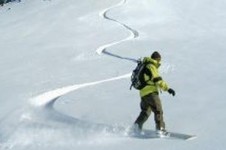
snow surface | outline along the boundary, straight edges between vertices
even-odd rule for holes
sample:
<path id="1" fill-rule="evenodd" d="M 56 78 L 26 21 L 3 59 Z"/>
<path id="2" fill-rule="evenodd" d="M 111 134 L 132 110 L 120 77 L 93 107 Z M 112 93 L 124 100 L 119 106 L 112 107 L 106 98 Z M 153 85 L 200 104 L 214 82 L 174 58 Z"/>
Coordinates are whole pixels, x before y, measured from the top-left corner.
<path id="1" fill-rule="evenodd" d="M 225 99 L 226 95 L 225 86 L 226 66 L 225 62 L 226 54 L 225 48 L 226 28 L 226 0 L 206 0 L 193 1 L 187 0 L 97 0 L 66 0 L 24 0 L 20 3 L 9 3 L 0 8 L 0 91 L 0 149 L 31 150 L 43 149 L 70 150 L 78 149 L 109 150 L 122 149 L 135 150 L 139 149 L 146 150 L 153 149 L 166 150 L 225 150 L 226 135 L 222 133 L 226 125 L 226 103 Z M 129 91 L 131 70 L 135 67 L 134 60 L 151 54 L 155 50 L 159 50 L 163 57 L 161 71 L 163 77 L 176 92 L 176 96 L 172 97 L 166 93 L 161 94 L 167 130 L 197 135 L 197 139 L 189 141 L 128 138 L 125 129 L 131 126 L 139 113 L 139 104 L 140 100 L 138 90 Z M 145 124 L 144 129 L 154 129 L 153 114 Z"/>

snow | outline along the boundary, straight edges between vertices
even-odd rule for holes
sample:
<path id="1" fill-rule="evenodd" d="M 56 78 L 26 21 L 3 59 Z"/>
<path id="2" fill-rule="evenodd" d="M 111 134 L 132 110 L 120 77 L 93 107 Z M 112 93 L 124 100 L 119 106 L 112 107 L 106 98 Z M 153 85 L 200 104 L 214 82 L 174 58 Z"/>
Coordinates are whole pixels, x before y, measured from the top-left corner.
<path id="1" fill-rule="evenodd" d="M 226 1 L 222 0 L 211 1 L 207 0 L 192 1 L 184 0 L 144 0 L 140 1 L 134 0 L 85 0 L 81 1 L 73 0 L 35 0 L 24 0 L 19 3 L 8 3 L 0 8 L 0 87 L 1 91 L 0 98 L 0 149 L 31 150 L 64 149 L 68 150 L 77 149 L 83 150 L 87 149 L 100 150 L 126 149 L 133 150 L 138 149 L 147 150 L 151 148 L 161 150 L 191 150 L 224 150 L 226 146 L 225 142 L 226 136 L 222 132 L 226 124 L 225 96 L 226 54 L 225 47 L 226 25 Z M 154 50 L 158 50 L 163 56 L 161 71 L 163 77 L 176 92 L 175 98 L 165 92 L 160 95 L 163 103 L 165 120 L 168 130 L 184 133 L 197 135 L 196 139 L 189 141 L 128 138 L 125 130 L 131 126 L 139 113 L 139 104 L 140 100 L 138 90 L 129 90 L 130 84 L 130 74 L 135 65 L 134 60 L 150 55 Z M 154 129 L 153 114 L 143 126 L 147 129 Z"/>

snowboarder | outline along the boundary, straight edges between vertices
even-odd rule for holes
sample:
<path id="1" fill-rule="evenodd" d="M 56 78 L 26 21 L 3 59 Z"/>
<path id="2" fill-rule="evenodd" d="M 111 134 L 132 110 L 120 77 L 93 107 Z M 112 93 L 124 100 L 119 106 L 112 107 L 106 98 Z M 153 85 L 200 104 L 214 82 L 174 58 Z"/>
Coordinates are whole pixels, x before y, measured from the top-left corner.
<path id="1" fill-rule="evenodd" d="M 148 82 L 146 86 L 140 90 L 141 101 L 140 103 L 141 111 L 134 124 L 135 131 L 136 130 L 137 130 L 141 131 L 144 123 L 148 118 L 153 111 L 154 115 L 154 118 L 156 126 L 156 132 L 160 134 L 164 132 L 166 132 L 165 127 L 165 123 L 164 123 L 162 106 L 161 101 L 159 95 L 159 90 L 168 91 L 168 93 L 173 95 L 174 97 L 176 93 L 174 90 L 170 88 L 169 87 L 166 82 L 162 79 L 158 72 L 158 68 L 160 67 L 161 55 L 156 51 L 152 53 L 151 57 L 145 57 L 143 60 L 144 63 L 148 62 L 147 68 L 149 72 L 150 70 L 151 75 L 144 74 L 145 81 Z"/>

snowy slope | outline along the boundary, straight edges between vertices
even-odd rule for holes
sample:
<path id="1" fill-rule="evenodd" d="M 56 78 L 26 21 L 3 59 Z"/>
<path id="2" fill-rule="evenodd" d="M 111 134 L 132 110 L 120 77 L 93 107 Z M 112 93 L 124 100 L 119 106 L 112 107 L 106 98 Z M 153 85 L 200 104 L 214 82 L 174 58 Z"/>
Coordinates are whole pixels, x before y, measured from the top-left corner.
<path id="1" fill-rule="evenodd" d="M 225 8 L 226 2 L 222 0 L 211 1 L 207 0 L 192 1 L 184 0 L 144 0 L 140 1 L 134 0 L 113 0 L 103 1 L 85 0 L 81 1 L 73 0 L 64 1 L 60 0 L 42 1 L 25 0 L 20 3 L 10 3 L 0 8 L 0 52 L 1 56 L 0 63 L 0 87 L 1 91 L 0 98 L 1 105 L 0 110 L 0 149 L 29 149 L 33 150 L 42 149 L 110 149 L 140 149 L 147 150 L 151 148 L 156 149 L 185 149 L 209 150 L 216 149 L 221 150 L 225 149 L 225 142 L 226 136 L 221 134 L 226 124 L 225 95 L 225 61 L 226 55 L 224 42 L 226 34 L 225 21 L 226 13 Z M 140 139 L 126 137 L 126 132 L 122 129 L 130 126 L 139 113 L 139 96 L 136 90 L 129 91 L 129 79 L 131 71 L 135 66 L 134 59 L 149 55 L 155 50 L 159 50 L 163 57 L 161 72 L 163 77 L 177 91 L 177 97 L 171 97 L 165 92 L 161 96 L 164 107 L 165 119 L 168 130 L 198 135 L 197 139 L 187 142 L 175 140 Z M 152 115 L 145 125 L 147 129 L 155 128 Z"/>

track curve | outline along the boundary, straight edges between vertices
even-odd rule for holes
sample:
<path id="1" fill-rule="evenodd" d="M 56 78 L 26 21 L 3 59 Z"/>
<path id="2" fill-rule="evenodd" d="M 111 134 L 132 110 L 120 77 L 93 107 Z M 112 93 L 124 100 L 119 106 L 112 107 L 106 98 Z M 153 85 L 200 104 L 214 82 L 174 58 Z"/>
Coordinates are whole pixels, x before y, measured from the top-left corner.
<path id="1" fill-rule="evenodd" d="M 69 119 L 67 120 L 72 120 L 79 121 L 75 118 L 72 118 L 66 115 L 62 114 L 56 110 L 53 107 L 56 101 L 61 97 L 69 93 L 74 92 L 82 88 L 87 87 L 93 86 L 104 83 L 119 80 L 126 78 L 128 78 L 132 75 L 130 73 L 119 76 L 106 79 L 87 83 L 71 85 L 72 86 L 67 86 L 57 89 L 46 92 L 39 95 L 30 99 L 31 106 L 32 106 L 36 109 L 40 109 L 45 112 L 48 113 L 48 116 L 55 115 L 53 114 L 57 115 L 57 118 L 64 118 L 64 121 L 67 117 Z M 101 16 L 105 19 L 112 21 L 122 26 L 128 31 L 131 33 L 130 36 L 125 39 L 111 43 L 102 46 L 97 49 L 96 51 L 99 55 L 103 54 L 121 59 L 123 59 L 128 60 L 133 62 L 137 62 L 137 60 L 132 58 L 124 57 L 116 54 L 110 53 L 112 52 L 107 51 L 107 48 L 126 41 L 137 38 L 139 37 L 139 33 L 134 29 L 108 16 L 107 13 L 112 9 L 123 5 L 126 4 L 127 0 L 123 0 L 118 4 L 106 9 L 101 12 L 100 13 L 100 17 Z M 118 127 L 112 127 L 112 126 L 108 129 L 113 130 Z M 124 127 L 123 130 L 120 126 L 120 130 L 126 131 Z M 103 128 L 106 128 L 107 125 L 104 125 Z M 84 121 L 79 120 L 80 121 L 82 122 Z"/>
<path id="2" fill-rule="evenodd" d="M 131 27 L 115 19 L 110 17 L 107 15 L 109 11 L 115 8 L 125 5 L 127 2 L 127 0 L 123 0 L 119 3 L 118 4 L 106 9 L 99 13 L 99 15 L 105 19 L 116 23 L 123 27 L 129 32 L 130 32 L 130 36 L 122 40 L 107 44 L 99 47 L 96 51 L 99 55 L 104 54 L 121 59 L 128 60 L 133 62 L 137 62 L 137 60 L 133 58 L 124 57 L 117 54 L 112 53 L 108 51 L 107 52 L 107 47 L 108 48 L 121 43 L 134 39 L 138 38 L 139 36 L 139 32 Z"/>

